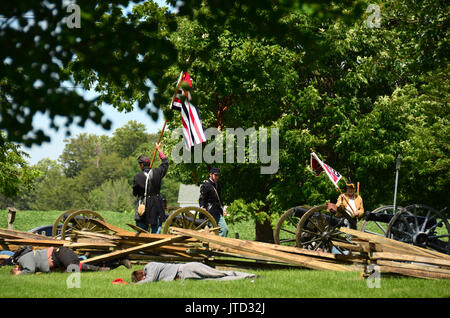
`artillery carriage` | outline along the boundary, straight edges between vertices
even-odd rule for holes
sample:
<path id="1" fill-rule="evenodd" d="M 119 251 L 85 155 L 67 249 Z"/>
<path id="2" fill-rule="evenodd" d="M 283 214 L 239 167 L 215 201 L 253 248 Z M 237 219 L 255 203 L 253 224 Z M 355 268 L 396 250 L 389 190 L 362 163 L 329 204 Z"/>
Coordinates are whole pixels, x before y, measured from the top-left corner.
<path id="1" fill-rule="evenodd" d="M 330 204 L 322 204 L 314 207 L 300 206 L 289 209 L 281 216 L 274 231 L 274 241 L 278 244 L 295 246 L 308 249 L 332 252 L 343 253 L 351 246 L 351 236 L 341 232 L 340 227 L 346 227 L 362 231 L 387 237 L 399 241 L 434 250 L 446 254 L 450 254 L 450 227 L 448 218 L 444 213 L 445 209 L 440 211 L 422 204 L 415 204 L 404 207 L 398 207 L 394 212 L 394 206 L 383 206 L 371 211 L 367 211 L 359 221 L 347 214 L 337 216 L 330 208 Z"/>
<path id="2" fill-rule="evenodd" d="M 107 234 L 110 229 L 104 225 L 106 221 L 102 215 L 95 211 L 82 209 L 84 210 L 69 210 L 64 212 L 58 216 L 53 224 L 40 226 L 30 231 L 31 232 L 64 239 L 74 238 L 78 232 L 83 231 Z M 218 234 L 217 223 L 212 215 L 205 210 L 194 206 L 189 207 L 175 208 L 167 209 L 165 213 L 167 218 L 162 228 L 162 234 L 169 234 L 169 227 L 175 227 L 187 229 L 201 230 L 207 227 Z M 126 224 L 138 232 L 146 232 L 146 231 L 132 224 Z"/>

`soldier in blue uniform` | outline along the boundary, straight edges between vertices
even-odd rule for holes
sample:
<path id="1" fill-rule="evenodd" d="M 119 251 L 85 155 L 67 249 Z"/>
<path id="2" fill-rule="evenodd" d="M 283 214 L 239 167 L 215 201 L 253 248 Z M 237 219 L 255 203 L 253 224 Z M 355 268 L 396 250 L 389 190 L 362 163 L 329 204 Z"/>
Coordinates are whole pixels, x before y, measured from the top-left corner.
<path id="1" fill-rule="evenodd" d="M 156 147 L 159 153 L 160 158 L 162 162 L 159 167 L 150 169 L 150 161 L 148 157 L 142 155 L 137 159 L 142 171 L 134 177 L 133 186 L 133 195 L 137 197 L 145 206 L 145 209 L 141 215 L 136 209 L 135 217 L 136 225 L 145 230 L 148 231 L 159 234 L 161 230 L 161 225 L 166 219 L 163 196 L 162 198 L 160 192 L 162 181 L 168 170 L 169 164 L 167 156 L 162 152 L 160 143 L 157 143 Z"/>
<path id="2" fill-rule="evenodd" d="M 212 167 L 210 171 L 209 178 L 201 185 L 200 190 L 200 206 L 212 215 L 220 228 L 219 233 L 220 236 L 226 237 L 228 233 L 228 227 L 224 217 L 223 205 L 223 201 L 221 197 L 221 187 L 218 182 L 220 174 L 219 168 Z"/>

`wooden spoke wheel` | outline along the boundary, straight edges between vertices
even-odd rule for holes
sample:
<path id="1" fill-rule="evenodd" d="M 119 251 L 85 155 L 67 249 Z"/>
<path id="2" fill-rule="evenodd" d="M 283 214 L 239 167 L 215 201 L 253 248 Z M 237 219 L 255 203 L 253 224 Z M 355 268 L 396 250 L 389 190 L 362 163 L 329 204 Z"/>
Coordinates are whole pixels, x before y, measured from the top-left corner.
<path id="1" fill-rule="evenodd" d="M 90 221 L 93 219 L 98 219 L 102 221 L 106 220 L 98 213 L 94 211 L 88 210 L 78 210 L 71 213 L 65 218 L 58 235 L 61 239 L 65 239 L 71 237 L 73 238 L 76 234 L 73 230 L 94 232 L 101 233 L 107 233 L 109 230 L 100 225 L 96 222 Z"/>
<path id="2" fill-rule="evenodd" d="M 169 227 L 175 227 L 187 229 L 199 230 L 207 228 L 215 228 L 218 226 L 213 216 L 205 210 L 198 207 L 183 207 L 171 213 L 165 222 L 163 228 L 162 233 L 167 234 L 169 233 Z M 218 229 L 213 231 L 218 235 Z"/>
<path id="3" fill-rule="evenodd" d="M 429 248 L 442 253 L 450 254 L 450 225 L 447 217 L 440 212 L 429 206 L 419 204 L 415 204 L 406 207 L 398 211 L 394 216 L 388 226 L 387 237 L 391 238 L 395 240 L 418 246 L 425 248 Z"/>
<path id="4" fill-rule="evenodd" d="M 53 224 L 52 231 L 52 236 L 55 237 L 59 236 L 61 229 L 62 226 L 67 217 L 72 213 L 78 211 L 76 210 L 67 210 L 58 216 Z"/>
<path id="5" fill-rule="evenodd" d="M 274 240 L 275 244 L 291 246 L 295 246 L 296 242 L 296 229 L 301 217 L 311 208 L 309 207 L 301 206 L 291 208 L 284 212 L 277 223 L 276 227 L 274 231 Z"/>
<path id="6" fill-rule="evenodd" d="M 344 253 L 346 250 L 345 246 L 351 243 L 351 237 L 344 233 L 340 232 L 340 227 L 348 227 L 356 230 L 356 220 L 344 213 L 341 217 L 334 216 L 327 212 L 328 204 L 324 204 L 312 208 L 305 213 L 301 218 L 297 227 L 296 234 L 296 246 L 299 247 L 312 250 L 328 252 Z"/>
<path id="7" fill-rule="evenodd" d="M 394 207 L 392 204 L 387 206 L 382 206 L 378 208 L 364 216 L 364 220 L 361 226 L 360 231 L 372 234 L 383 236 L 387 237 L 388 225 L 394 215 Z M 395 211 L 399 211 L 403 207 L 397 207 Z"/>

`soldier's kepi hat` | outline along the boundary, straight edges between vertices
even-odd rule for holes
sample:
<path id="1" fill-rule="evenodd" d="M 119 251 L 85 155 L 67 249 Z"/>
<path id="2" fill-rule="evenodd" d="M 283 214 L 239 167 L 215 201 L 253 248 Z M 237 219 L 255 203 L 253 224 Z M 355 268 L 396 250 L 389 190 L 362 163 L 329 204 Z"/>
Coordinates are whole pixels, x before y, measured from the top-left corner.
<path id="1" fill-rule="evenodd" d="M 215 174 L 220 174 L 220 169 L 215 167 L 213 167 L 210 169 L 210 173 Z"/>
<path id="2" fill-rule="evenodd" d="M 142 155 L 138 157 L 138 162 L 139 164 L 150 165 L 150 161 L 148 157 L 144 155 Z"/>

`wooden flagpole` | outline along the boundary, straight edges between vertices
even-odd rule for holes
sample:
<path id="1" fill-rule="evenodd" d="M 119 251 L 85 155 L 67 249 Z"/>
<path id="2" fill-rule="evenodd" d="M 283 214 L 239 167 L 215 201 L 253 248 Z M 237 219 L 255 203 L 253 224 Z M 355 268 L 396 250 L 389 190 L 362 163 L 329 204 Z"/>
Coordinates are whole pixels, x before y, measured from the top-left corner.
<path id="1" fill-rule="evenodd" d="M 184 74 L 184 71 L 182 71 L 179 82 L 178 82 L 176 87 L 175 92 L 171 100 L 170 107 L 173 103 L 175 98 L 180 87 L 182 82 L 182 78 Z M 162 139 L 163 133 L 164 133 L 167 122 L 167 119 L 165 119 L 161 132 L 159 136 L 158 143 L 160 143 Z M 150 168 L 152 168 L 156 155 L 157 151 L 157 147 L 155 147 L 154 153 L 150 164 Z"/>
<path id="2" fill-rule="evenodd" d="M 159 143 L 161 142 L 162 136 L 164 132 L 167 121 L 167 119 L 165 119 L 161 132 L 159 137 L 158 142 Z M 150 169 L 151 169 L 154 162 L 157 151 L 157 147 L 156 146 L 154 152 L 150 165 Z"/>

